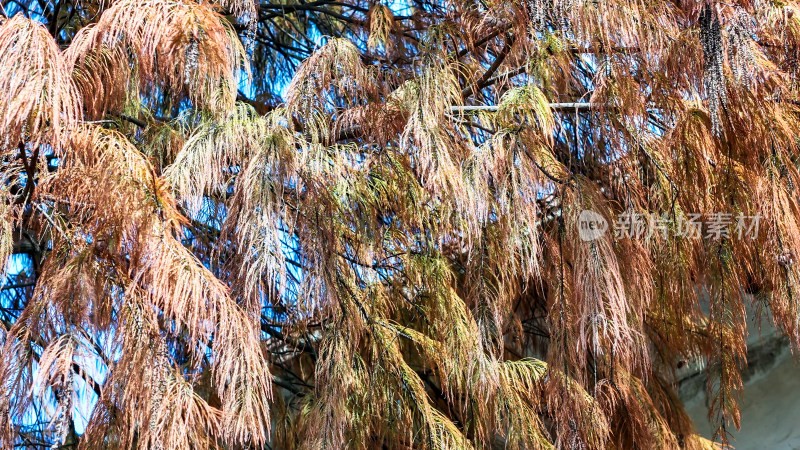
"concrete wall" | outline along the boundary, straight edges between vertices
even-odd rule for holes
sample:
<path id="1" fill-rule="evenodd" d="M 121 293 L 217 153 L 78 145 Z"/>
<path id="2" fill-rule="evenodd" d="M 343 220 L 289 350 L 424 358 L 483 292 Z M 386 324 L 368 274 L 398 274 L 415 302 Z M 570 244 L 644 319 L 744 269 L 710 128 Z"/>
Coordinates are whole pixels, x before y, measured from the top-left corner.
<path id="1" fill-rule="evenodd" d="M 767 318 L 762 318 L 760 333 L 752 311 L 748 310 L 748 330 L 752 330 L 748 338 L 748 365 L 741 375 L 745 386 L 743 397 L 740 402 L 742 425 L 741 431 L 732 431 L 735 439 L 734 447 L 741 450 L 756 449 L 800 449 L 800 358 L 791 354 L 787 340 L 778 334 Z M 681 373 L 680 394 L 701 435 L 710 439 L 717 427 L 707 420 L 708 400 L 706 393 L 706 376 L 704 368 L 698 364 L 690 365 Z"/>

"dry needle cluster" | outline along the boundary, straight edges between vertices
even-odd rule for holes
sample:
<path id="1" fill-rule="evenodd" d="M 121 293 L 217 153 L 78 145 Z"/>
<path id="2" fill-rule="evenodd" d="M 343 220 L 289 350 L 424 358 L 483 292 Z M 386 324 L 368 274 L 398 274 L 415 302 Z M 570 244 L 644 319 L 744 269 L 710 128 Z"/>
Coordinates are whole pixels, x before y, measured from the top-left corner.
<path id="1" fill-rule="evenodd" d="M 218 5 L 190 0 L 5 1 L 0 31 L 0 258 L 6 262 L 0 299 L 0 447 L 104 449 L 365 449 L 714 448 L 717 444 L 698 436 L 677 395 L 677 369 L 688 363 L 707 371 L 710 417 L 720 426 L 714 440 L 726 446 L 731 428 L 738 426 L 747 332 L 757 332 L 753 311 L 800 345 L 800 195 L 800 78 L 800 5 L 792 0 L 412 0 L 382 4 L 372 0 L 227 0 Z M 657 231 L 625 233 L 619 217 L 641 218 Z M 609 230 L 586 239 L 586 212 Z M 704 228 L 685 234 L 685 226 L 700 220 Z"/>

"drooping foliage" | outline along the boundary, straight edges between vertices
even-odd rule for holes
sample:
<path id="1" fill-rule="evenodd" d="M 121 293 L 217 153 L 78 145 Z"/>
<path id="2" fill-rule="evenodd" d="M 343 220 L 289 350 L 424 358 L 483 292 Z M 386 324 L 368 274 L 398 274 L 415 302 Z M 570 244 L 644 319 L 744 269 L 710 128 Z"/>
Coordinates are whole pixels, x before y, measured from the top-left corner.
<path id="1" fill-rule="evenodd" d="M 638 0 L 420 1 L 239 1 L 145 0 L 8 2 L 0 29 L 0 258 L 5 263 L 0 298 L 0 446 L 172 449 L 207 448 L 514 448 L 713 448 L 717 444 L 697 436 L 677 394 L 678 369 L 686 363 L 705 368 L 717 443 L 728 444 L 730 430 L 740 425 L 741 372 L 747 363 L 746 335 L 759 325 L 746 315 L 756 311 L 800 347 L 800 276 L 794 254 L 800 250 L 800 97 L 797 56 L 800 51 L 800 5 L 790 0 Z"/>

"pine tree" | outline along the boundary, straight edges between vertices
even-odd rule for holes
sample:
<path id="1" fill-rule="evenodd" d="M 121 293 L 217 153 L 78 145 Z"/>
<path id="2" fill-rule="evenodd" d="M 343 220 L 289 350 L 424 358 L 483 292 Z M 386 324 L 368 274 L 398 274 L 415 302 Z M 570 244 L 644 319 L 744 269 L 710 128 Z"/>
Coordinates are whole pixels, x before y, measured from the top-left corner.
<path id="1" fill-rule="evenodd" d="M 797 83 L 800 19 L 795 1 L 655 0 L 422 1 L 383 3 L 359 0 L 272 3 L 226 0 L 217 5 L 191 0 L 5 1 L 0 33 L 0 261 L 6 261 L 0 306 L 0 446 L 169 449 L 209 448 L 360 449 L 716 448 L 740 422 L 741 370 L 746 366 L 747 304 L 771 319 L 796 347 L 800 346 L 800 280 L 793 254 L 800 249 L 800 90 Z M 720 426 L 713 442 L 699 437 L 677 394 L 677 370 L 688 361 L 706 366 L 711 417 Z M 86 423 L 75 422 L 88 403 Z"/>

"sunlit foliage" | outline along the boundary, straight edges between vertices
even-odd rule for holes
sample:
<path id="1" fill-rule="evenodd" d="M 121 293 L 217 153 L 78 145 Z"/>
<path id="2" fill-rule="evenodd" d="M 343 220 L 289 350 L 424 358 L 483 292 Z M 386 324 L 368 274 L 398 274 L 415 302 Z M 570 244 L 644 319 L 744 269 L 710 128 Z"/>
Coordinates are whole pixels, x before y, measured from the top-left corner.
<path id="1" fill-rule="evenodd" d="M 709 415 L 719 427 L 714 440 L 726 446 L 732 427 L 738 427 L 747 332 L 757 332 L 750 310 L 774 322 L 796 347 L 800 346 L 800 277 L 794 254 L 800 250 L 800 100 L 797 71 L 800 48 L 800 4 L 788 1 L 643 0 L 416 1 L 385 3 L 359 0 L 269 3 L 244 1 L 128 0 L 60 2 L 5 2 L 0 35 L 0 259 L 6 261 L 0 306 L 0 446 L 169 449 L 210 448 L 448 448 L 714 448 L 717 444 L 697 436 L 677 394 L 677 371 L 688 362 L 708 373 Z M 657 232 L 619 235 L 614 228 L 621 216 L 665 219 Z M 684 234 L 683 225 L 693 218 L 727 218 L 727 233 Z M 610 227 L 591 240 L 581 234 L 586 210 Z M 759 217 L 759 229 L 737 230 L 736 217 Z"/>

